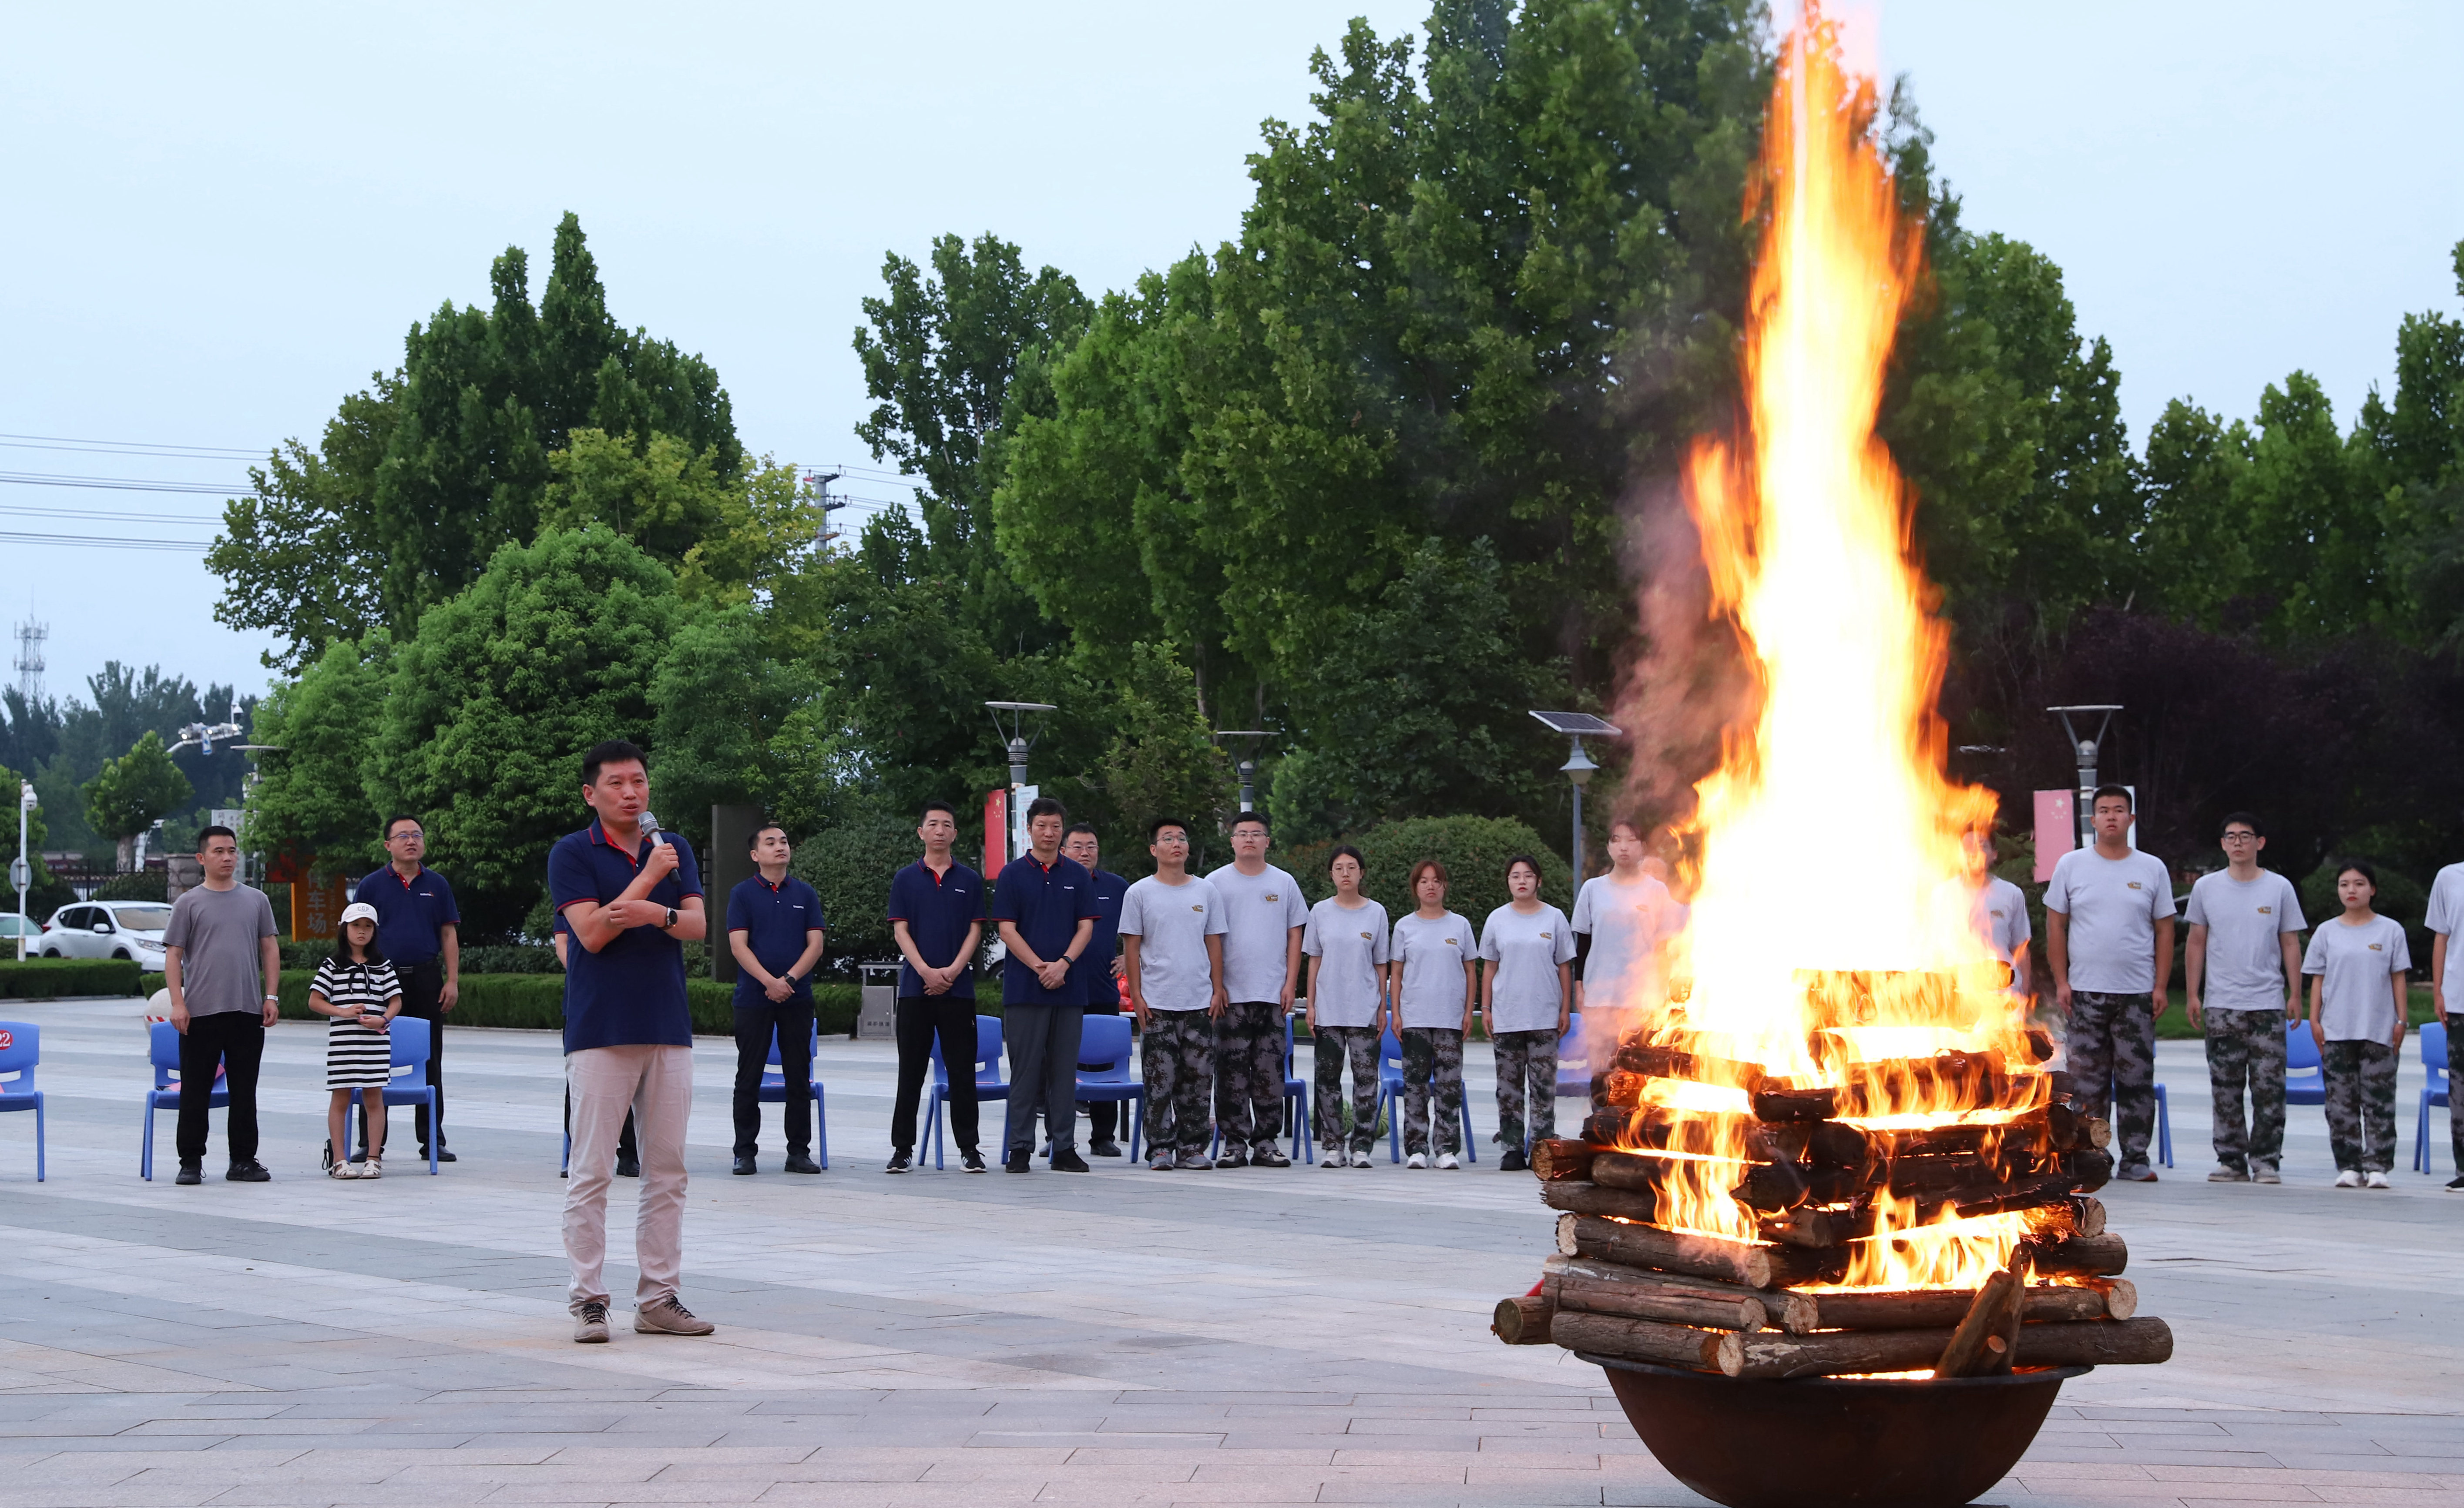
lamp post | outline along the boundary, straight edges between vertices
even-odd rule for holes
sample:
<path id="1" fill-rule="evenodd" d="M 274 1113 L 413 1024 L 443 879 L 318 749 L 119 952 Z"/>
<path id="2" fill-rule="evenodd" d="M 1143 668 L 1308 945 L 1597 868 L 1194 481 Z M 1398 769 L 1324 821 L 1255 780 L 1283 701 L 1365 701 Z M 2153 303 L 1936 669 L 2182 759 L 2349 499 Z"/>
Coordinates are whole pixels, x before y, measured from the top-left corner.
<path id="1" fill-rule="evenodd" d="M 1213 735 L 1220 739 L 1243 739 L 1235 766 L 1239 783 L 1239 812 L 1245 814 L 1254 810 L 1254 804 L 1257 742 L 1278 736 L 1277 731 L 1256 730 L 1217 730 Z"/>
<path id="2" fill-rule="evenodd" d="M 1622 737 L 1622 730 L 1592 714 L 1580 712 L 1533 710 L 1530 714 L 1552 731 L 1569 736 L 1571 749 L 1569 760 L 1559 769 L 1569 779 L 1573 789 L 1572 861 L 1574 885 L 1578 890 L 1584 879 L 1582 803 L 1584 789 L 1599 767 L 1590 758 L 1581 742 L 1584 736 Z"/>
<path id="3" fill-rule="evenodd" d="M 2077 762 L 2079 787 L 2074 804 L 2075 847 L 2087 848 L 2095 842 L 2093 824 L 2094 791 L 2100 784 L 2100 748 L 2114 713 L 2122 710 L 2121 705 L 2097 704 L 2048 708 L 2049 711 L 2060 718 Z M 2088 714 L 2100 714 L 2095 736 L 2080 738 L 2071 717 Z"/>
<path id="4" fill-rule="evenodd" d="M 11 866 L 10 879 L 17 893 L 17 957 L 20 962 L 26 958 L 26 899 L 32 878 L 31 857 L 28 851 L 30 817 L 37 802 L 35 788 L 29 782 L 21 780 L 19 798 L 20 828 L 17 854 Z"/>
<path id="5" fill-rule="evenodd" d="M 983 704 L 992 713 L 997 732 L 1002 737 L 1011 778 L 1011 806 L 1008 823 L 1013 857 L 1026 848 L 1023 808 L 1034 798 L 1035 789 L 1026 784 L 1028 754 L 1041 733 L 1041 718 L 1058 710 L 1055 705 L 990 700 Z"/>

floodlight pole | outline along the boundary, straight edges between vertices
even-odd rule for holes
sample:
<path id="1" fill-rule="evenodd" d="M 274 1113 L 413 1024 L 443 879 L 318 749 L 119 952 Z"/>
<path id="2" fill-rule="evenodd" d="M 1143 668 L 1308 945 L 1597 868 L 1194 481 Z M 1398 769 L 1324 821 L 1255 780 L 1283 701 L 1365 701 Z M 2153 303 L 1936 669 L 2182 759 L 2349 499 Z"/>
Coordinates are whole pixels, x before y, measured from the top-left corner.
<path id="1" fill-rule="evenodd" d="M 1572 750 L 1569 760 L 1561 769 L 1570 780 L 1573 789 L 1572 861 L 1574 885 L 1579 888 L 1585 877 L 1583 864 L 1584 830 L 1582 813 L 1583 794 L 1589 780 L 1597 768 L 1584 750 L 1579 735 L 1571 738 Z"/>
<path id="2" fill-rule="evenodd" d="M 1042 732 L 1040 722 L 1031 724 L 1030 719 L 1039 719 L 1058 710 L 1054 705 L 999 701 L 988 701 L 983 705 L 991 711 L 998 734 L 1002 735 L 1011 779 L 1010 833 L 1014 858 L 1027 850 L 1024 810 L 1028 754 Z M 1003 713 L 1009 714 L 1009 723 L 1003 725 Z"/>
<path id="3" fill-rule="evenodd" d="M 26 902 L 32 877 L 31 857 L 28 848 L 30 838 L 30 816 L 37 801 L 35 789 L 30 782 L 21 780 L 19 802 L 20 826 L 17 857 L 11 866 L 11 880 L 17 893 L 17 956 L 19 961 L 25 961 L 27 951 L 26 931 L 27 922 Z"/>
<path id="4" fill-rule="evenodd" d="M 1243 740 L 1235 767 L 1239 782 L 1239 812 L 1245 814 L 1254 811 L 1257 741 L 1280 736 L 1276 731 L 1261 730 L 1217 730 L 1214 737 Z"/>
<path id="5" fill-rule="evenodd" d="M 2093 823 L 2094 792 L 2100 785 L 2100 747 L 2109 728 L 2112 715 L 2123 709 L 2120 705 L 2098 704 L 2049 708 L 2061 721 L 2076 758 L 2079 786 L 2074 807 L 2075 845 L 2084 849 L 2095 842 Z M 2095 736 L 2081 739 L 2072 720 L 2072 714 L 2101 714 Z"/>

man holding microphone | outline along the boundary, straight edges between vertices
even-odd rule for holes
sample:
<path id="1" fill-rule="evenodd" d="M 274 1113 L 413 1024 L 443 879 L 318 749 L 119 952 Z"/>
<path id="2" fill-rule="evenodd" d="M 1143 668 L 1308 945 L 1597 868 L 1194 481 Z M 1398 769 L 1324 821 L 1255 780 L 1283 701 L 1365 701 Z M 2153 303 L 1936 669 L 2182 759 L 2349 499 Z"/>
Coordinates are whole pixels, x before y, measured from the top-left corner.
<path id="1" fill-rule="evenodd" d="M 692 1096 L 692 1028 L 680 944 L 706 935 L 702 887 L 694 856 L 683 840 L 658 832 L 649 819 L 646 756 L 631 743 L 614 739 L 595 746 L 583 759 L 583 798 L 596 815 L 588 826 L 559 841 L 548 858 L 551 902 L 570 929 L 563 1028 L 574 1137 L 561 1233 L 572 1272 L 570 1300 L 579 1344 L 608 1342 L 608 1294 L 604 1282 L 605 1204 L 619 1131 L 629 1106 L 636 1114 L 644 1177 L 636 1216 L 637 1332 L 705 1336 L 715 1329 L 677 1301 L 687 1180 L 683 1152 Z"/>

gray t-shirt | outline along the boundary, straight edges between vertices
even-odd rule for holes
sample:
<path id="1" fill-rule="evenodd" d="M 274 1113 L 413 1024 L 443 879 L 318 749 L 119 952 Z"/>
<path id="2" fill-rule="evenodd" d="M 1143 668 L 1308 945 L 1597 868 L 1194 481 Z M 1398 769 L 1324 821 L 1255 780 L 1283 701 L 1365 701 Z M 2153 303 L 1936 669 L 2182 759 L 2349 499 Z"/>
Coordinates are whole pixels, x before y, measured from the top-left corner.
<path id="1" fill-rule="evenodd" d="M 1139 938 L 1138 983 L 1150 1010 L 1181 1012 L 1204 1010 L 1212 1004 L 1213 969 L 1204 938 L 1225 932 L 1221 902 L 1216 887 L 1206 879 L 1191 876 L 1177 887 L 1150 875 L 1130 885 L 1122 903 L 1119 933 Z"/>
<path id="2" fill-rule="evenodd" d="M 1348 909 L 1331 896 L 1309 910 L 1303 940 L 1304 956 L 1320 959 L 1310 1002 L 1316 1025 L 1365 1028 L 1376 1024 L 1382 995 L 1382 967 L 1389 958 L 1389 922 L 1383 906 L 1372 899 Z"/>
<path id="3" fill-rule="evenodd" d="M 1676 902 L 1662 882 L 1645 873 L 1631 884 L 1619 884 L 1611 873 L 1586 880 L 1578 893 L 1571 921 L 1572 930 L 1592 938 L 1582 968 L 1586 1002 L 1594 1008 L 1657 1007 L 1661 987 L 1659 948 L 1683 928 L 1686 908 Z"/>
<path id="4" fill-rule="evenodd" d="M 2102 994 L 2148 994 L 2155 988 L 2154 922 L 2175 915 L 2169 873 L 2157 858 L 2135 849 L 2120 860 L 2107 860 L 2089 847 L 2061 854 L 2043 898 L 2047 910 L 2068 915 L 2068 983 L 2073 990 Z"/>
<path id="5" fill-rule="evenodd" d="M 2189 925 L 2207 928 L 2202 1000 L 2203 1009 L 2282 1011 L 2293 982 L 2283 977 L 2281 937 L 2305 928 L 2296 889 L 2287 878 L 2264 869 L 2252 882 L 2235 881 L 2227 870 L 2202 875 L 2193 885 L 2184 914 Z"/>
<path id="6" fill-rule="evenodd" d="M 1510 1031 L 1557 1031 L 1564 1003 L 1556 967 L 1571 960 L 1574 951 L 1571 926 L 1564 913 L 1545 903 L 1532 914 L 1518 913 L 1510 903 L 1491 912 L 1481 933 L 1480 957 L 1499 965 L 1492 985 L 1487 1025 L 1491 1033 Z"/>
<path id="7" fill-rule="evenodd" d="M 1436 919 L 1422 918 L 1417 911 L 1403 915 L 1393 925 L 1389 960 L 1402 964 L 1397 1003 L 1402 1028 L 1462 1030 L 1464 1018 L 1465 985 L 1464 965 L 1478 957 L 1478 939 L 1468 920 L 1450 910 Z"/>
<path id="8" fill-rule="evenodd" d="M 2320 1016 L 2326 1039 L 2389 1042 L 2396 1023 L 2392 974 L 2411 968 L 2403 927 L 2390 918 L 2379 916 L 2361 926 L 2346 925 L 2339 915 L 2316 928 L 2304 958 L 2303 974 L 2324 976 Z"/>
<path id="9" fill-rule="evenodd" d="M 2426 919 L 2427 929 L 2433 933 L 2450 937 L 2464 927 L 2464 863 L 2443 866 L 2435 876 L 2430 891 Z M 2448 997 L 2441 1002 L 2451 1012 L 2464 1008 L 2464 990 L 2450 984 L 2443 993 Z M 2464 968 L 2464 959 L 2450 958 L 2450 978 Z"/>
<path id="10" fill-rule="evenodd" d="M 201 886 L 185 892 L 175 903 L 164 937 L 165 947 L 182 949 L 181 969 L 182 992 L 190 1016 L 261 1011 L 266 992 L 261 970 L 259 940 L 278 932 L 269 901 L 263 892 L 243 884 L 225 891 Z"/>
<path id="11" fill-rule="evenodd" d="M 1227 928 L 1224 944 L 1226 986 L 1231 1002 L 1279 1002 L 1286 983 L 1289 930 L 1306 925 L 1309 909 L 1291 875 L 1269 864 L 1256 877 L 1242 874 L 1235 865 L 1226 865 L 1205 876 L 1221 897 Z"/>

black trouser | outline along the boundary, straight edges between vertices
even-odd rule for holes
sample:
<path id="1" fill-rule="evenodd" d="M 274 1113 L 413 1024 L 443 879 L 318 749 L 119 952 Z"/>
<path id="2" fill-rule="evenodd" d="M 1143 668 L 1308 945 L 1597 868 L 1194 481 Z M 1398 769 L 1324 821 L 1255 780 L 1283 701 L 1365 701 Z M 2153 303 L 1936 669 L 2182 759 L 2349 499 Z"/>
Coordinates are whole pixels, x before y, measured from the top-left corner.
<path id="1" fill-rule="evenodd" d="M 1089 1119 L 1090 1142 L 1099 1144 L 1114 1141 L 1121 1118 L 1122 1103 L 1118 1101 L 1083 1102 L 1084 1107 Z M 1117 1002 L 1090 1002 L 1086 1009 L 1086 1016 L 1118 1016 L 1122 1013 Z"/>
<path id="2" fill-rule="evenodd" d="M 1074 1146 L 1074 1095 L 1085 1006 L 1078 1004 L 1005 1003 L 1002 1033 L 1010 1065 L 1010 1094 L 1003 1134 L 1006 1153 L 1022 1155 L 1033 1153 L 1035 1113 L 1045 1105 L 1072 1107 L 1045 1117 L 1054 1155 Z"/>
<path id="3" fill-rule="evenodd" d="M 979 1134 L 975 1065 L 979 1047 L 976 1002 L 972 997 L 937 996 L 902 996 L 896 1002 L 894 1018 L 898 1059 L 897 1082 L 891 1126 L 892 1147 L 912 1153 L 917 1143 L 917 1116 L 936 1035 L 949 1078 L 948 1111 L 951 1136 L 963 1150 L 978 1150 Z"/>
<path id="4" fill-rule="evenodd" d="M 639 1156 L 633 1113 L 629 1107 L 620 1131 L 617 1155 L 620 1162 L 629 1161 L 638 1166 Z M 563 1129 L 566 1135 L 570 1135 L 571 1090 L 569 1081 L 564 1092 L 563 1110 Z"/>
<path id="5" fill-rule="evenodd" d="M 785 1089 L 782 1122 L 787 1151 L 792 1155 L 809 1155 L 812 1138 L 811 1059 L 814 1007 L 809 996 L 735 1008 L 734 1020 L 737 1055 L 733 1104 L 736 1157 L 755 1156 L 760 1126 L 759 1088 L 775 1033 Z"/>
<path id="6" fill-rule="evenodd" d="M 181 1089 L 176 1136 L 178 1158 L 183 1165 L 202 1163 L 207 1148 L 209 1104 L 218 1062 L 225 1068 L 224 1085 L 229 1099 L 226 1126 L 227 1150 L 233 1165 L 255 1161 L 259 1143 L 255 1098 L 267 1030 L 258 1010 L 191 1016 L 189 1028 L 180 1038 Z"/>
<path id="7" fill-rule="evenodd" d="M 441 1125 L 444 1098 L 442 1069 L 442 1051 L 445 1018 L 440 1002 L 444 977 L 441 959 L 434 958 L 397 969 L 403 991 L 403 1015 L 429 1022 L 430 1052 L 425 1067 L 425 1082 L 436 1089 L 438 1149 L 443 1150 Z M 429 1145 L 430 1130 L 428 1105 L 414 1106 L 414 1131 L 423 1154 Z M 362 1117 L 359 1135 L 363 1152 L 366 1149 L 367 1128 L 365 1117 Z M 389 1120 L 387 1141 L 391 1138 Z"/>

